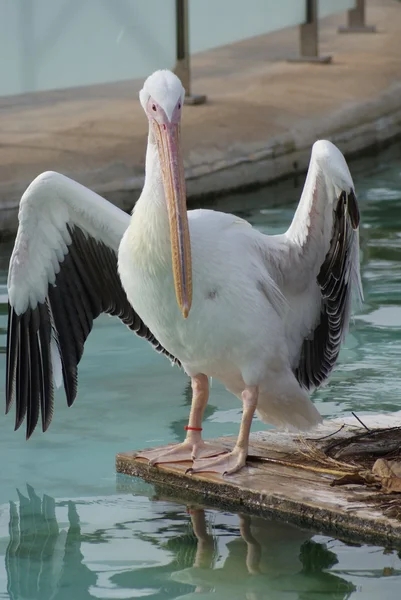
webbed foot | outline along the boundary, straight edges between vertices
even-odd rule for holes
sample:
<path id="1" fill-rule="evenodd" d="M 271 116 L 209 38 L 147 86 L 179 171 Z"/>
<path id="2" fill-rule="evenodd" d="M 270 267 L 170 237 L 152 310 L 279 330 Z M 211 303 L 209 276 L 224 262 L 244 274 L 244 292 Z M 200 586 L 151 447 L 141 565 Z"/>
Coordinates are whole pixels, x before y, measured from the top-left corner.
<path id="1" fill-rule="evenodd" d="M 196 473 L 207 472 L 218 473 L 224 475 L 231 475 L 241 470 L 246 464 L 247 451 L 236 447 L 230 452 L 212 459 L 208 458 L 202 458 L 200 457 L 195 460 L 192 468 L 188 469 L 188 473 Z"/>
<path id="2" fill-rule="evenodd" d="M 201 440 L 194 442 L 187 440 L 182 443 L 171 446 L 167 446 L 164 448 L 158 448 L 137 453 L 136 457 L 148 459 L 151 466 L 163 463 L 168 463 L 192 461 L 199 459 L 206 459 L 211 457 L 215 457 L 224 453 L 226 454 L 227 450 L 222 446 L 208 443 Z"/>

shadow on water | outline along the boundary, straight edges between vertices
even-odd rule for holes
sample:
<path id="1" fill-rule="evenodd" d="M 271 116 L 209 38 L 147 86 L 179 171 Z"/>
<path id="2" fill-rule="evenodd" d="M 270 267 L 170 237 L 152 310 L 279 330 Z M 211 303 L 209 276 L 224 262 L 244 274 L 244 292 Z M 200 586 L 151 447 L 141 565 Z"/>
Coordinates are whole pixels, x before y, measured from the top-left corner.
<path id="1" fill-rule="evenodd" d="M 140 533 L 143 540 L 164 552 L 167 558 L 164 564 L 141 566 L 141 556 L 127 556 L 123 571 L 109 576 L 110 597 L 143 597 L 158 599 L 193 597 L 246 598 L 257 600 L 286 597 L 287 592 L 296 593 L 290 597 L 302 600 L 310 599 L 310 594 L 328 594 L 332 600 L 345 600 L 356 589 L 353 584 L 327 570 L 337 563 L 337 556 L 324 544 L 311 540 L 312 534 L 292 526 L 242 514 L 238 516 L 206 511 L 200 507 L 187 507 L 189 517 L 174 505 L 166 503 L 166 509 L 151 521 L 157 524 L 152 533 Z M 93 592 L 98 584 L 99 573 L 114 565 L 112 542 L 116 540 L 108 529 L 98 529 L 86 534 L 80 519 L 78 501 L 57 502 L 45 494 L 41 499 L 29 484 L 26 496 L 19 492 L 19 503 L 10 502 L 9 540 L 5 553 L 5 562 L 7 577 L 7 590 L 10 599 L 51 600 L 71 599 L 82 600 L 100 596 Z M 135 533 L 135 520 L 113 524 L 114 532 Z M 96 552 L 97 560 L 88 561 L 88 545 L 111 547 L 103 554 Z M 60 524 L 56 511 L 61 508 L 67 508 L 67 518 Z M 113 594 L 117 590 L 125 592 Z"/>

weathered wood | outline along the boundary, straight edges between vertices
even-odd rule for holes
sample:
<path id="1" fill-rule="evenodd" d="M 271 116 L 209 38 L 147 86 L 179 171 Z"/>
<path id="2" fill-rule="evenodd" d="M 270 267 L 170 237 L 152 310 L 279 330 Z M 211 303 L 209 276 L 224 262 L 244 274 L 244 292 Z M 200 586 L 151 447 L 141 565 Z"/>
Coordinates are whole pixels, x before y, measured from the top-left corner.
<path id="1" fill-rule="evenodd" d="M 362 539 L 384 544 L 401 545 L 401 521 L 385 514 L 392 502 L 401 503 L 401 495 L 385 495 L 375 487 L 353 485 L 332 487 L 333 481 L 356 468 L 351 465 L 331 459 L 321 460 L 321 449 L 336 439 L 341 440 L 362 432 L 362 428 L 350 428 L 349 422 L 341 431 L 329 438 L 317 439 L 339 428 L 338 420 L 326 423 L 309 441 L 293 435 L 272 431 L 254 434 L 251 442 L 247 467 L 237 474 L 227 477 L 209 473 L 187 475 L 185 471 L 191 463 L 166 464 L 150 467 L 146 460 L 136 458 L 133 452 L 117 454 L 117 472 L 137 476 L 164 489 L 168 488 L 174 497 L 257 514 L 273 515 L 339 536 L 345 536 L 349 539 Z M 379 426 L 400 425 L 400 415 L 389 417 L 371 416 L 366 422 Z M 236 440 L 232 438 L 219 438 L 217 442 L 231 448 Z"/>

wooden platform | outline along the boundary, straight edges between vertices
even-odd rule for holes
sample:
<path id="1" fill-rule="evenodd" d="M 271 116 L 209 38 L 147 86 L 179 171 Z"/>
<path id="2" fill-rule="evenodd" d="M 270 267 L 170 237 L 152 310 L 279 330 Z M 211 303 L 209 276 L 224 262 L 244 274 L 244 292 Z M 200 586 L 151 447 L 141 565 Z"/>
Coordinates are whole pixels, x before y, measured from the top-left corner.
<path id="1" fill-rule="evenodd" d="M 355 465 L 357 450 L 353 457 L 344 455 L 340 458 L 325 458 L 322 450 L 335 443 L 368 431 L 360 427 L 355 427 L 356 419 L 352 418 L 345 421 L 328 421 L 307 438 L 273 431 L 253 434 L 246 468 L 236 475 L 223 477 L 212 473 L 185 475 L 190 463 L 166 464 L 151 468 L 145 459 L 135 459 L 135 452 L 119 453 L 116 459 L 117 472 L 139 477 L 162 488 L 164 493 L 180 500 L 260 515 L 273 516 L 350 540 L 362 540 L 383 545 L 401 546 L 401 494 L 385 494 L 379 485 L 332 485 L 344 475 L 360 470 L 364 472 L 383 452 L 383 444 L 373 443 L 370 454 L 364 456 L 360 467 Z M 369 427 L 388 429 L 401 426 L 401 412 L 391 415 L 374 415 L 364 418 L 364 423 Z M 232 438 L 221 438 L 216 440 L 231 449 L 236 440 Z M 364 453 L 369 436 L 360 438 Z M 385 452 L 391 451 L 391 444 L 398 443 L 390 440 Z M 341 431 L 332 435 L 342 425 Z"/>

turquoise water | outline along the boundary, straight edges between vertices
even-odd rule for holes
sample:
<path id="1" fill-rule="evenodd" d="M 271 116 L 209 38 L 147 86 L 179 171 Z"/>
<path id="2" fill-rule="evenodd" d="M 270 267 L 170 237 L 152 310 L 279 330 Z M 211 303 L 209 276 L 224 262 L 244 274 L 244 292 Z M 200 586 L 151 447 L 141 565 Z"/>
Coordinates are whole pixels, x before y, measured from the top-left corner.
<path id="1" fill-rule="evenodd" d="M 53 423 L 45 436 L 37 431 L 27 444 L 23 430 L 13 433 L 13 415 L 0 417 L 0 597 L 17 599 L 156 598 L 232 598 L 293 600 L 321 599 L 397 599 L 401 583 L 401 561 L 396 552 L 370 546 L 350 546 L 338 540 L 281 523 L 210 510 L 187 513 L 187 507 L 169 500 L 141 481 L 115 477 L 114 462 L 116 452 L 182 440 L 191 400 L 187 378 L 117 321 L 107 317 L 99 318 L 87 343 L 80 369 L 79 398 L 69 410 L 60 392 Z M 316 404 L 325 416 L 401 409 L 401 268 L 401 148 L 393 146 L 376 157 L 351 163 L 362 214 L 362 273 L 366 302 L 355 317 L 340 363 L 326 388 L 315 395 Z M 241 214 L 265 232 L 283 231 L 290 221 L 303 179 L 297 181 L 278 184 L 257 192 L 222 199 L 208 204 Z M 241 405 L 214 381 L 204 427 L 206 438 L 238 432 Z M 6 274 L 10 246 L 2 246 L 0 253 L 1 346 L 0 381 L 4 381 Z M 265 426 L 255 420 L 253 431 Z"/>

